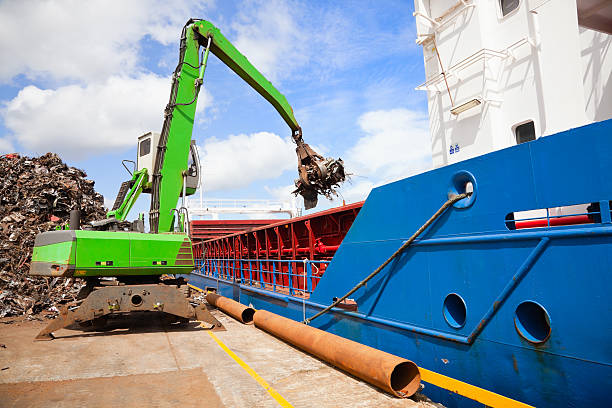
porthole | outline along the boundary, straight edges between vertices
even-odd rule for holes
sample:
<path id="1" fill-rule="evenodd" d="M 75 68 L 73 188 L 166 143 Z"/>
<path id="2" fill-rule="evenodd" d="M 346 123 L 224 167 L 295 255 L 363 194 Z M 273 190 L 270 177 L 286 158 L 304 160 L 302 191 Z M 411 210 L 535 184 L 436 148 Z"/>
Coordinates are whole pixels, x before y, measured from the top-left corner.
<path id="1" fill-rule="evenodd" d="M 451 184 L 449 193 L 449 197 L 455 194 L 472 193 L 469 197 L 463 199 L 453 204 L 454 208 L 466 208 L 471 206 L 475 201 L 477 193 L 477 185 L 475 177 L 469 171 L 458 171 L 453 176 L 451 180 Z"/>
<path id="2" fill-rule="evenodd" d="M 542 343 L 549 339 L 551 331 L 550 319 L 548 313 L 542 306 L 535 302 L 531 301 L 525 301 L 516 308 L 514 323 L 515 323 L 515 327 L 520 336 L 531 343 Z"/>
<path id="3" fill-rule="evenodd" d="M 458 329 L 464 326 L 466 319 L 466 306 L 464 301 L 457 293 L 452 293 L 447 295 L 444 301 L 443 308 L 443 314 L 444 318 L 449 325 L 454 328 Z"/>

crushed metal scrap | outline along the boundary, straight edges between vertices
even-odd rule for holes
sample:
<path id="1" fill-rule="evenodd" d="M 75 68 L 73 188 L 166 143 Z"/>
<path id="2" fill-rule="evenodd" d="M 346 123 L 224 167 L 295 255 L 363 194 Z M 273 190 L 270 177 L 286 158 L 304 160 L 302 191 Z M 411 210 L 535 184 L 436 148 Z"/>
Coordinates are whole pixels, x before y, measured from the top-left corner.
<path id="1" fill-rule="evenodd" d="M 0 156 L 0 317 L 6 317 L 23 315 L 32 316 L 43 314 L 49 317 L 57 315 L 57 310 L 54 305 L 73 301 L 82 285 L 78 280 L 60 280 L 56 278 L 33 277 L 28 275 L 35 236 L 40 232 L 65 227 L 69 220 L 70 210 L 77 208 L 81 209 L 81 219 L 86 222 L 106 217 L 103 196 L 94 190 L 94 181 L 86 179 L 86 173 L 79 169 L 67 166 L 55 153 L 48 153 L 40 157 L 33 158 L 12 154 Z"/>
<path id="2" fill-rule="evenodd" d="M 299 178 L 295 180 L 295 185 L 296 189 L 292 192 L 295 195 L 302 195 L 304 201 L 304 205 L 306 210 L 316 207 L 318 200 L 318 195 L 322 195 L 331 200 L 333 197 L 338 195 L 337 190 L 340 184 L 345 181 L 346 176 L 342 159 L 325 158 L 317 153 L 307 144 L 303 140 L 300 128 L 293 136 L 294 142 L 297 144 L 296 151 L 298 158 L 298 170 Z"/>

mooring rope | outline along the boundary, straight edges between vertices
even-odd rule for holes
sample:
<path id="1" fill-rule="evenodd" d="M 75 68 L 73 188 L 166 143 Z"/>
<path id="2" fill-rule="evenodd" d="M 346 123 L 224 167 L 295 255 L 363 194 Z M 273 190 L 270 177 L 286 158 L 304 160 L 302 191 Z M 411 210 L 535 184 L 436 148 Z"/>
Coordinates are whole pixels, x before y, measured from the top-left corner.
<path id="1" fill-rule="evenodd" d="M 397 250 L 382 264 L 343 296 L 339 298 L 330 305 L 308 319 L 304 319 L 302 323 L 309 324 L 316 318 L 324 314 L 336 306 L 347 298 L 364 285 L 381 271 L 395 258 L 409 246 L 413 243 L 413 241 L 429 227 L 438 217 L 442 215 L 447 208 L 459 201 L 472 195 L 472 192 L 468 192 L 457 195 L 454 195 L 447 200 L 433 215 L 430 219 L 429 219 Z"/>

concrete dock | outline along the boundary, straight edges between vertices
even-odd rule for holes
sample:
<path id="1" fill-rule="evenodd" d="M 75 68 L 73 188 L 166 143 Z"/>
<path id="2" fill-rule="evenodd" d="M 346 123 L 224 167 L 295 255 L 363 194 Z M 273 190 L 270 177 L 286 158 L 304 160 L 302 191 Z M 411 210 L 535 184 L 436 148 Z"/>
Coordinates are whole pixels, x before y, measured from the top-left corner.
<path id="1" fill-rule="evenodd" d="M 302 352 L 251 325 L 244 325 L 214 309 L 213 313 L 228 330 L 212 333 L 199 327 L 197 322 L 191 322 L 188 327 L 173 327 L 156 317 L 119 319 L 110 323 L 109 330 L 102 332 L 86 332 L 78 330 L 59 330 L 54 341 L 34 342 L 33 338 L 47 322 L 27 321 L 0 325 L 0 363 L 0 407 L 73 407 L 78 406 L 99 407 L 112 405 L 170 407 L 333 407 L 439 407 L 418 394 L 411 399 L 397 399 Z"/>

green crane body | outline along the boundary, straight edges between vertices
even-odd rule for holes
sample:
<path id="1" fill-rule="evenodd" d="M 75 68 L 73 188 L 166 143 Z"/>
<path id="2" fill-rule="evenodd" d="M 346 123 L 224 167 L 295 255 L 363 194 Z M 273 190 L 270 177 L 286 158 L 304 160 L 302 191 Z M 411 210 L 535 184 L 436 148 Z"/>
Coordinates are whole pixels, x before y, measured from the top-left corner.
<path id="1" fill-rule="evenodd" d="M 115 231 L 81 230 L 43 232 L 36 237 L 31 266 L 30 274 L 41 276 L 83 277 L 118 276 L 144 276 L 168 274 L 188 274 L 193 270 L 194 264 L 190 239 L 184 231 L 174 233 L 176 206 L 181 194 L 192 195 L 196 188 L 186 188 L 185 183 L 198 94 L 202 83 L 209 51 L 214 54 L 248 84 L 272 104 L 292 130 L 292 136 L 297 145 L 299 177 L 296 192 L 316 198 L 316 191 L 320 191 L 321 167 L 332 165 L 336 167 L 324 174 L 337 173 L 337 163 L 317 163 L 323 159 L 303 143 L 300 128 L 286 99 L 209 21 L 191 19 L 187 23 L 182 32 L 178 66 L 174 73 L 169 103 L 166 107 L 164 121 L 153 168 L 135 171 L 129 183 L 130 188 L 122 202 L 107 214 L 109 221 L 124 221 L 141 192 L 151 193 L 151 209 L 149 215 L 151 233 Z M 199 60 L 199 47 L 206 47 L 203 59 Z M 344 175 L 339 159 L 341 173 L 343 181 Z M 147 178 L 152 174 L 152 182 Z"/>
<path id="2" fill-rule="evenodd" d="M 79 230 L 62 230 L 42 233 L 37 236 L 30 271 L 30 275 L 62 277 L 98 277 L 121 276 L 149 276 L 167 274 L 189 274 L 193 269 L 193 258 L 190 239 L 184 234 L 146 234 L 135 232 Z"/>

